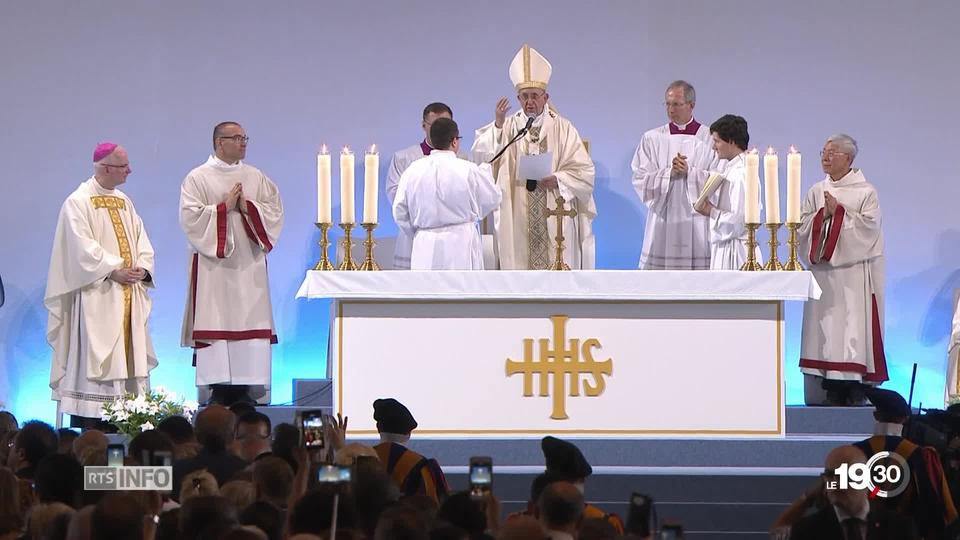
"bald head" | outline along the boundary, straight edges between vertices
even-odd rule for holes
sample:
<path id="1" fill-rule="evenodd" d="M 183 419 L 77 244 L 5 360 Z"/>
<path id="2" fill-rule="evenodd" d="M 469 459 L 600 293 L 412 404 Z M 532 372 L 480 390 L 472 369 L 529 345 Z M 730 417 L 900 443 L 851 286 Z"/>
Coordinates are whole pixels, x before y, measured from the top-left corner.
<path id="1" fill-rule="evenodd" d="M 77 460 L 82 462 L 88 454 L 95 452 L 105 452 L 108 445 L 108 440 L 105 434 L 98 430 L 91 429 L 84 432 L 73 441 L 72 450 L 73 455 Z"/>
<path id="2" fill-rule="evenodd" d="M 828 454 L 825 461 L 825 468 L 832 471 L 844 464 L 851 465 L 857 463 L 866 463 L 866 457 L 860 449 L 851 445 L 834 448 Z"/>
<path id="3" fill-rule="evenodd" d="M 860 490 L 849 487 L 845 489 L 826 489 L 826 495 L 831 504 L 842 509 L 848 514 L 856 515 L 869 505 L 868 494 L 866 490 Z M 842 446 L 832 450 L 827 456 L 825 463 L 825 472 L 831 474 L 843 465 L 866 464 L 866 458 L 861 450 L 853 446 Z"/>
<path id="4" fill-rule="evenodd" d="M 574 484 L 567 482 L 553 482 L 546 487 L 540 497 L 538 505 L 540 513 L 540 520 L 545 528 L 560 531 L 575 531 L 581 518 L 584 506 L 584 496 Z"/>
<path id="5" fill-rule="evenodd" d="M 220 405 L 210 405 L 204 409 L 197 415 L 195 423 L 195 434 L 199 443 L 210 450 L 221 451 L 227 447 L 233 440 L 236 420 L 234 414 L 228 409 Z"/>

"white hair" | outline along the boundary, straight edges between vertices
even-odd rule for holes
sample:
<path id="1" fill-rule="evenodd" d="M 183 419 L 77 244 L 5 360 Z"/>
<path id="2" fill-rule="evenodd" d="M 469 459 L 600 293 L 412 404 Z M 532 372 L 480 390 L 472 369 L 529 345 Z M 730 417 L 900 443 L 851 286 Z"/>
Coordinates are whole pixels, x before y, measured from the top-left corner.
<path id="1" fill-rule="evenodd" d="M 684 97 L 685 101 L 693 103 L 697 102 L 696 101 L 696 95 L 694 87 L 689 83 L 683 80 L 677 80 L 669 84 L 666 91 L 669 92 L 671 89 L 678 88 L 682 89 L 684 93 Z"/>
<path id="2" fill-rule="evenodd" d="M 856 140 L 844 133 L 839 133 L 831 136 L 827 139 L 827 143 L 834 143 L 840 147 L 841 151 L 849 155 L 852 163 L 858 152 L 858 146 Z"/>

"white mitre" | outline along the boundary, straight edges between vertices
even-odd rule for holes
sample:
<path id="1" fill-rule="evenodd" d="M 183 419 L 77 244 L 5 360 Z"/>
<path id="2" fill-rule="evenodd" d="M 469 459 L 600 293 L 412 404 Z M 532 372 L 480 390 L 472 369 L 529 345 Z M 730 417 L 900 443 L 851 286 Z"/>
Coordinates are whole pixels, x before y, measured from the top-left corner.
<path id="1" fill-rule="evenodd" d="M 515 56 L 510 65 L 509 72 L 510 77 L 517 91 L 532 88 L 546 90 L 552 71 L 552 65 L 537 51 L 525 44 Z"/>

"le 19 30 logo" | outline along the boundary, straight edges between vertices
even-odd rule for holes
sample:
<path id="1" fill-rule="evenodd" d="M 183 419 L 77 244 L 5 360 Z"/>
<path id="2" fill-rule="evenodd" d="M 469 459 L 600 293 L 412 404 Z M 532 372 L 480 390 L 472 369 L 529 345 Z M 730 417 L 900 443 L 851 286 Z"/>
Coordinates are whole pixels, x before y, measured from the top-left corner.
<path id="1" fill-rule="evenodd" d="M 828 479 L 825 486 L 829 490 L 844 489 L 868 490 L 870 498 L 889 498 L 898 496 L 905 490 L 910 480 L 910 469 L 905 459 L 897 453 L 886 451 L 881 451 L 874 455 L 865 463 L 843 464 L 834 471 L 836 479 Z"/>

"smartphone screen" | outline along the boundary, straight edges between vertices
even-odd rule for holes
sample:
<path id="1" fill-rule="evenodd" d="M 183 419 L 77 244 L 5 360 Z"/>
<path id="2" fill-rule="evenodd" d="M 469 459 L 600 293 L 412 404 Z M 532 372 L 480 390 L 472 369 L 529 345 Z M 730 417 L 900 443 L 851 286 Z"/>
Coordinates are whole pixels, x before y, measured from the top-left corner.
<path id="1" fill-rule="evenodd" d="M 476 486 L 480 487 L 485 486 L 490 486 L 492 483 L 492 467 L 488 465 L 476 465 L 471 467 L 470 472 L 470 482 L 471 486 Z"/>
<path id="2" fill-rule="evenodd" d="M 107 466 L 114 467 L 123 466 L 125 450 L 123 444 L 110 444 L 107 448 Z"/>
<path id="3" fill-rule="evenodd" d="M 682 527 L 679 525 L 664 525 L 661 529 L 659 540 L 675 540 L 682 539 L 683 537 Z"/>
<path id="4" fill-rule="evenodd" d="M 151 466 L 172 466 L 172 454 L 170 451 L 156 450 L 158 451 L 153 451 L 149 462 Z"/>
<path id="5" fill-rule="evenodd" d="M 317 479 L 319 483 L 349 483 L 351 480 L 351 468 L 346 466 L 324 465 L 318 469 L 318 477 Z"/>
<path id="6" fill-rule="evenodd" d="M 651 536 L 651 507 L 653 503 L 652 499 L 645 495 L 636 492 L 632 494 L 628 511 L 626 527 L 625 528 L 627 533 L 631 533 L 643 537 Z"/>
<path id="7" fill-rule="evenodd" d="M 302 444 L 305 448 L 314 449 L 322 449 L 324 446 L 323 429 L 324 424 L 322 411 L 303 411 L 301 418 L 301 438 Z"/>
<path id="8" fill-rule="evenodd" d="M 491 457 L 480 456 L 470 457 L 469 476 L 469 480 L 471 496 L 476 499 L 481 499 L 492 490 L 493 474 L 493 466 Z"/>

